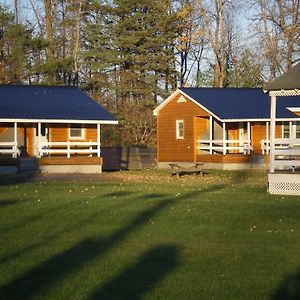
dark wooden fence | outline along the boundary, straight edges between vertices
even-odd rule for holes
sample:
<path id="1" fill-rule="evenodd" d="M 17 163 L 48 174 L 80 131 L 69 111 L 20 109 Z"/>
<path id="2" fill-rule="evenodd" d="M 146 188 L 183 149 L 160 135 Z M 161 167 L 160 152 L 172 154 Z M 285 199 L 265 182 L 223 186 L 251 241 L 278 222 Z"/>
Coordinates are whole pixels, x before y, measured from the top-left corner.
<path id="1" fill-rule="evenodd" d="M 129 147 L 102 147 L 101 150 L 101 155 L 103 159 L 103 170 L 129 170 L 138 169 L 153 168 L 156 164 L 156 148 Z"/>

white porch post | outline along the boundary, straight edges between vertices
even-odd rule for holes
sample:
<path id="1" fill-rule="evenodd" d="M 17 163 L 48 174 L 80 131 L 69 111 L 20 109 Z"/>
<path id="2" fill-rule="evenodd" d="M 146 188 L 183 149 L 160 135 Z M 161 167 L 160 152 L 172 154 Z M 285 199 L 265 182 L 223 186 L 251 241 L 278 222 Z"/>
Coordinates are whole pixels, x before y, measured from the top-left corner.
<path id="1" fill-rule="evenodd" d="M 294 138 L 294 134 L 292 121 L 289 121 L 289 138 Z"/>
<path id="2" fill-rule="evenodd" d="M 210 147 L 210 154 L 213 154 L 212 144 L 213 136 L 213 118 L 210 114 L 209 121 L 209 135 L 210 145 L 209 143 Z"/>
<path id="3" fill-rule="evenodd" d="M 276 120 L 276 96 L 272 95 L 271 96 L 271 111 L 270 134 L 270 156 L 269 169 L 270 173 L 274 173 L 275 169 L 274 167 L 275 153 L 274 154 L 275 148 L 275 144 Z"/>
<path id="4" fill-rule="evenodd" d="M 269 154 L 269 122 L 266 122 L 266 154 Z"/>
<path id="5" fill-rule="evenodd" d="M 250 152 L 251 136 L 251 131 L 250 122 L 247 122 L 247 153 L 249 156 Z"/>
<path id="6" fill-rule="evenodd" d="M 18 149 L 17 134 L 17 122 L 14 122 L 14 148 L 13 157 L 16 158 L 17 156 Z"/>
<path id="7" fill-rule="evenodd" d="M 223 155 L 226 155 L 226 145 L 227 147 L 226 142 L 226 124 L 227 123 L 223 122 Z"/>
<path id="8" fill-rule="evenodd" d="M 97 157 L 100 157 L 101 153 L 101 132 L 100 123 L 98 123 L 97 126 Z"/>
<path id="9" fill-rule="evenodd" d="M 38 157 L 40 158 L 42 154 L 41 151 L 41 124 L 42 123 L 38 122 Z"/>

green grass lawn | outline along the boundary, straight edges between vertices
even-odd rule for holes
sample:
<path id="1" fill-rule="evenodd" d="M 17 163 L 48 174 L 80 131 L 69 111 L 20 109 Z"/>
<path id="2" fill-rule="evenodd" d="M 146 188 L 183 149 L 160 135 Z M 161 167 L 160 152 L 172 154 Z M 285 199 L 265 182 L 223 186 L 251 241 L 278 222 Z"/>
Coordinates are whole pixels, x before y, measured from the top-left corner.
<path id="1" fill-rule="evenodd" d="M 266 174 L 256 172 L 213 172 L 205 177 L 190 175 L 184 176 L 178 180 L 167 173 L 158 171 L 142 171 L 138 172 L 121 172 L 104 174 L 99 178 L 72 178 L 57 182 L 53 178 L 41 177 L 30 182 L 14 183 L 0 178 L 0 230 L 1 238 L 0 261 L 0 299 L 300 299 L 300 197 L 272 196 L 266 193 Z"/>

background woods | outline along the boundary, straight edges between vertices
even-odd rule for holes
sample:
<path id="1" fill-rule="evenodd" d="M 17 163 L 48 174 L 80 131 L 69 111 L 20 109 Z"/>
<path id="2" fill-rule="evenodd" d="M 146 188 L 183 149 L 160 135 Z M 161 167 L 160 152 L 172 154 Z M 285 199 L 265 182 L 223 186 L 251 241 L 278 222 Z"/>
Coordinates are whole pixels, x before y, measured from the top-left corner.
<path id="1" fill-rule="evenodd" d="M 155 141 L 155 121 L 152 117 L 152 110 L 160 100 L 167 96 L 179 86 L 250 87 L 261 86 L 263 82 L 274 78 L 291 67 L 300 57 L 300 0 L 255 0 L 241 1 L 219 0 L 143 0 L 137 1 L 115 0 L 106 1 L 96 0 L 2 0 L 0 8 L 0 84 L 33 84 L 78 85 L 119 117 L 120 125 L 109 131 L 104 130 L 103 143 L 129 145 L 153 145 Z"/>

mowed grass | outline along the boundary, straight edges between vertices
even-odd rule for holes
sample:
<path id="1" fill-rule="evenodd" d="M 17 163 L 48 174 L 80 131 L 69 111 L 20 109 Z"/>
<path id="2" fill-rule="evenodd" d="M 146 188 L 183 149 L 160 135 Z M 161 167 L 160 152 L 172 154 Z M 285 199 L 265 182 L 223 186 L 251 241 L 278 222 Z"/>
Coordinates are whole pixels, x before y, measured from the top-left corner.
<path id="1" fill-rule="evenodd" d="M 266 192 L 266 175 L 261 172 L 212 172 L 204 177 L 192 175 L 186 175 L 179 179 L 171 178 L 169 173 L 157 171 L 121 172 L 105 174 L 98 178 L 69 178 L 41 177 L 29 182 L 17 183 L 5 180 L 0 186 L 0 226 L 1 238 L 0 261 L 0 299 L 300 299 L 300 197 L 272 196 Z"/>

